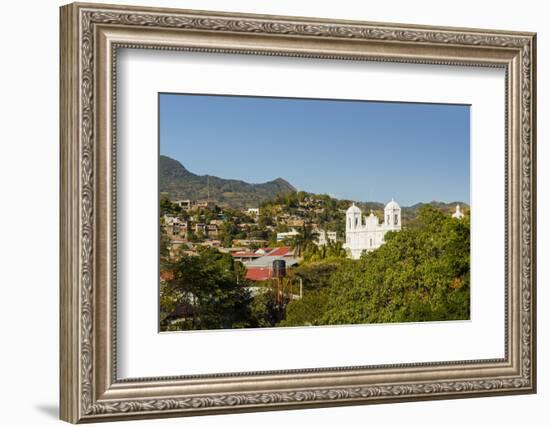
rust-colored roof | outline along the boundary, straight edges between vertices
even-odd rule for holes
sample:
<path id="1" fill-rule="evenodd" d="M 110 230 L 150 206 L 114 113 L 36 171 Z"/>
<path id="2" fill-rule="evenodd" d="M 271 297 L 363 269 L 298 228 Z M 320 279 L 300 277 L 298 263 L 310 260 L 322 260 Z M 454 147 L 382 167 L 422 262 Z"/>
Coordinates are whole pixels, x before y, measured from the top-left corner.
<path id="1" fill-rule="evenodd" d="M 282 247 L 276 248 L 276 249 L 268 253 L 267 255 L 272 256 L 285 256 L 290 255 L 291 249 L 290 247 L 284 246 Z"/>
<path id="2" fill-rule="evenodd" d="M 271 279 L 272 275 L 271 270 L 270 268 L 249 268 L 251 269 L 247 269 L 246 276 L 247 280 L 258 281 L 262 281 L 266 280 Z"/>

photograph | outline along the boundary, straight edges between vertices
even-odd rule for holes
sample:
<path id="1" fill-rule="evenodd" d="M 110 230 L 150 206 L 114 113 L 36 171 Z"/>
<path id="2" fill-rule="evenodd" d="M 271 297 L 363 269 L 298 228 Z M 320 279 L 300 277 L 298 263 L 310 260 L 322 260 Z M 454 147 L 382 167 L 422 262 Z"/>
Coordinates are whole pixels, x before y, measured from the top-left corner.
<path id="1" fill-rule="evenodd" d="M 291 98 L 205 94 L 159 93 L 159 328 L 160 332 L 275 327 L 293 327 L 466 320 L 470 319 L 470 105 L 358 100 Z"/>

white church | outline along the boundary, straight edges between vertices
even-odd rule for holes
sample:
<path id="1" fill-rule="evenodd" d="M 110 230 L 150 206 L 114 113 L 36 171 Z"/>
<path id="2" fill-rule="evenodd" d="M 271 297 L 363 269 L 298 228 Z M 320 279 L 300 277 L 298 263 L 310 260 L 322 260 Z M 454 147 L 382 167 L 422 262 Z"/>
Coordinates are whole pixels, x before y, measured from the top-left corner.
<path id="1" fill-rule="evenodd" d="M 384 223 L 379 223 L 378 217 L 371 211 L 370 215 L 363 217 L 361 210 L 354 203 L 346 212 L 346 241 L 344 245 L 344 249 L 349 249 L 350 255 L 352 259 L 359 259 L 363 251 L 371 251 L 380 247 L 384 242 L 384 235 L 389 231 L 401 231 L 401 209 L 397 202 L 392 199 L 384 208 Z"/>

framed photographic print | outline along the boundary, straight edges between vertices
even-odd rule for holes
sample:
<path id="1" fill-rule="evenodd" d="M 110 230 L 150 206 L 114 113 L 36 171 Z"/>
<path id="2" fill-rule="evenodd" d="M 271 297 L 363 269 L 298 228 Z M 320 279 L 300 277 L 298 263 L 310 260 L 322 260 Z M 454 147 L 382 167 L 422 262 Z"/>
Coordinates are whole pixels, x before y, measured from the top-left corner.
<path id="1" fill-rule="evenodd" d="M 295 98 L 159 93 L 159 132 L 160 308 L 160 331 L 177 331 L 271 327 L 340 325 L 427 321 L 470 320 L 470 180 L 470 105 Z M 198 175 L 187 169 L 184 164 L 208 174 Z M 404 206 L 393 199 L 380 203 L 393 193 Z M 241 180 L 221 178 L 215 175 L 237 176 Z M 399 127 L 391 125 L 398 116 Z"/>
<path id="2" fill-rule="evenodd" d="M 72 423 L 84 422 L 527 393 L 536 392 L 536 313 L 535 34 L 514 32 L 85 4 L 61 7 L 61 418 Z"/>

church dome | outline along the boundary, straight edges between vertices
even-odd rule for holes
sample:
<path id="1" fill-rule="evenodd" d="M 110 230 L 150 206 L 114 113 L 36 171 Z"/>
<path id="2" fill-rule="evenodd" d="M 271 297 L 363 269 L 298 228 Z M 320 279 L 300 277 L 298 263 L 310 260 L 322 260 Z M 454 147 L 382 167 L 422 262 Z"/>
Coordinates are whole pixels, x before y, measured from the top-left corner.
<path id="1" fill-rule="evenodd" d="M 385 206 L 385 210 L 396 210 L 400 209 L 400 207 L 398 203 L 394 201 L 393 197 L 392 200 Z"/>
<path id="2" fill-rule="evenodd" d="M 360 208 L 355 205 L 355 203 L 353 203 L 352 206 L 351 206 L 347 209 L 346 214 L 361 214 L 361 212 Z"/>

